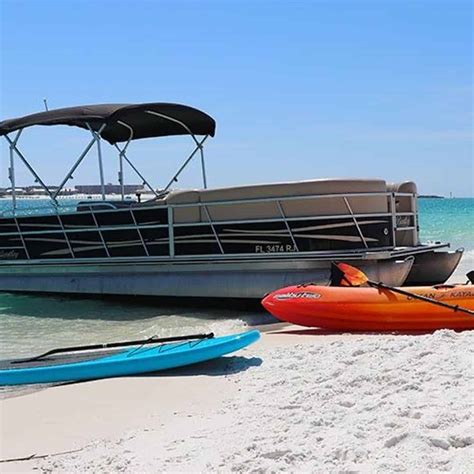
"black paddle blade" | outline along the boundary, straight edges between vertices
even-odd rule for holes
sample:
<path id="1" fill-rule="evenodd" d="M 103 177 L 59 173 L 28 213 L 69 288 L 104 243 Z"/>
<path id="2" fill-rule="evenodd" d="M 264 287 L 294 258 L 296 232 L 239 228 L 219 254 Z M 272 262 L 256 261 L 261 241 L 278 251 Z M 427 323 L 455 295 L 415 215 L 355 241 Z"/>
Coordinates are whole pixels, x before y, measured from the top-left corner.
<path id="1" fill-rule="evenodd" d="M 342 286 L 345 281 L 344 277 L 344 273 L 338 266 L 335 262 L 332 262 L 331 265 L 330 286 Z"/>
<path id="2" fill-rule="evenodd" d="M 466 274 L 466 276 L 471 283 L 472 284 L 474 284 L 474 270 L 472 270 Z"/>

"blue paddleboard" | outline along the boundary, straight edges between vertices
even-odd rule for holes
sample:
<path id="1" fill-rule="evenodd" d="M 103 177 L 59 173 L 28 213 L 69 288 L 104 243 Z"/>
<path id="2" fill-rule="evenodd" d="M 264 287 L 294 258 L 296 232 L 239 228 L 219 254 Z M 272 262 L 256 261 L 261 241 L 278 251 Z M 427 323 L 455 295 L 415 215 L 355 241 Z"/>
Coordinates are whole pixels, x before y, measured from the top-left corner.
<path id="1" fill-rule="evenodd" d="M 258 340 L 260 336 L 259 330 L 252 330 L 242 333 L 219 337 L 160 344 L 150 346 L 140 345 L 124 350 L 120 349 L 106 355 L 102 352 L 89 352 L 88 354 L 34 359 L 23 361 L 1 361 L 0 366 L 0 385 L 13 385 L 47 383 L 84 380 L 140 374 L 175 368 L 209 360 L 225 355 L 243 348 Z"/>

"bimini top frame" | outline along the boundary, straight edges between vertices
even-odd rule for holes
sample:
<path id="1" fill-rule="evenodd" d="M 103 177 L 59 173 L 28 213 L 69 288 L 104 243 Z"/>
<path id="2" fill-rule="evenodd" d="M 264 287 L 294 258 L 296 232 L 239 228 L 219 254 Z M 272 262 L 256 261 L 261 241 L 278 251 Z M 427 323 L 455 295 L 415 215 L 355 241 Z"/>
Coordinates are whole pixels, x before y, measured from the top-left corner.
<path id="1" fill-rule="evenodd" d="M 131 141 L 143 138 L 184 135 L 190 135 L 195 144 L 195 148 L 164 189 L 166 192 L 198 151 L 200 151 L 203 182 L 204 188 L 207 188 L 203 146 L 204 141 L 210 136 L 215 136 L 215 120 L 200 110 L 184 105 L 168 103 L 147 103 L 143 104 L 106 104 L 72 107 L 52 110 L 0 122 L 0 136 L 4 136 L 10 146 L 10 160 L 9 177 L 12 188 L 13 209 L 16 209 L 15 179 L 14 158 L 16 154 L 56 205 L 57 197 L 74 172 L 96 143 L 102 196 L 105 201 L 105 190 L 101 146 L 102 138 L 113 145 L 119 151 L 119 180 L 122 198 L 124 198 L 124 184 L 123 159 L 127 162 L 134 172 L 142 179 L 144 184 L 157 196 L 156 192 L 126 155 L 127 149 Z M 69 125 L 89 130 L 93 138 L 87 145 L 61 183 L 54 192 L 49 189 L 19 149 L 18 141 L 24 129 L 36 125 Z M 197 135 L 205 136 L 200 140 L 196 139 Z M 8 135 L 15 132 L 17 133 L 13 138 Z M 117 144 L 124 143 L 122 147 Z"/>

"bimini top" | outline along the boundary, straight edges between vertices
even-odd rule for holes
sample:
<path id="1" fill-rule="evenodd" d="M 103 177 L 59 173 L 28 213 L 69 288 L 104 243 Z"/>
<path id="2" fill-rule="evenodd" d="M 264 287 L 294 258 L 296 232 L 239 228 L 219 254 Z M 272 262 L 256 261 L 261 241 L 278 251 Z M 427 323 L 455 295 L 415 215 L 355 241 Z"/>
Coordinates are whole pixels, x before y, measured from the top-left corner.
<path id="1" fill-rule="evenodd" d="M 210 116 L 199 110 L 185 105 L 166 103 L 146 103 L 144 104 L 106 104 L 81 106 L 57 109 L 25 116 L 0 122 L 0 136 L 28 127 L 36 125 L 65 125 L 74 126 L 86 129 L 91 128 L 95 131 L 101 131 L 100 135 L 111 144 L 142 138 L 191 134 L 196 135 L 207 135 L 214 136 L 216 123 Z"/>

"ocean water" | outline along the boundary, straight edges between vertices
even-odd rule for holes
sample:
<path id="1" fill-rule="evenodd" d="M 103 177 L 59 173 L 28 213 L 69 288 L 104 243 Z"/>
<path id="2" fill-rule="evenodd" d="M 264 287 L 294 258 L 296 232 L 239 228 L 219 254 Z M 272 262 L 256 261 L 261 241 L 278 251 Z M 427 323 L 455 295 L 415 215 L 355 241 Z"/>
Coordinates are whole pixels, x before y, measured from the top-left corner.
<path id="1" fill-rule="evenodd" d="M 420 236 L 422 241 L 437 240 L 451 243 L 452 248 L 464 247 L 471 250 L 474 248 L 474 198 L 432 199 L 418 199 L 419 214 Z"/>
<path id="2" fill-rule="evenodd" d="M 222 308 L 206 309 L 195 307 L 163 306 L 158 299 L 142 301 L 132 297 L 118 301 L 113 299 L 95 299 L 75 297 L 27 295 L 0 293 L 0 358 L 15 357 L 38 353 L 56 347 L 132 339 L 147 338 L 154 335 L 166 336 L 210 331 L 221 334 L 243 329 L 248 325 L 271 321 L 271 317 L 257 310 L 241 310 L 226 307 Z M 465 247 L 465 255 L 455 275 L 456 281 L 463 281 L 464 274 L 474 268 L 474 199 L 419 199 L 421 237 L 423 241 L 446 241 L 452 243 L 452 248 Z M 34 213 L 34 208 L 43 207 L 46 202 L 39 200 L 31 200 L 20 203 Z M 0 201 L 0 211 L 10 203 Z"/>
<path id="3" fill-rule="evenodd" d="M 422 242 L 433 241 L 449 242 L 451 244 L 450 248 L 454 250 L 460 248 L 464 248 L 464 255 L 458 267 L 453 275 L 450 279 L 451 282 L 466 282 L 465 274 L 474 269 L 474 198 L 454 198 L 452 199 L 419 199 L 419 214 L 420 236 Z"/>

